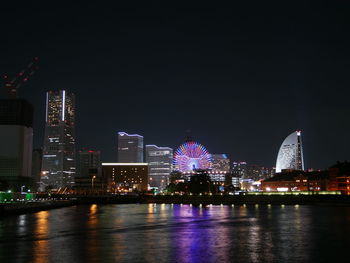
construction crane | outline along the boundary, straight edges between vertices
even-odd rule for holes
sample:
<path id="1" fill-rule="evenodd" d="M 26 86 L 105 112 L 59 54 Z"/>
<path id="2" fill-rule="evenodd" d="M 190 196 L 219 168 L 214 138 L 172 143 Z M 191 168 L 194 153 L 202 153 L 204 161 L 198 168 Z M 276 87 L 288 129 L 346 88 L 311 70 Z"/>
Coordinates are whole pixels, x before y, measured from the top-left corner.
<path id="1" fill-rule="evenodd" d="M 5 88 L 9 98 L 13 98 L 11 99 L 17 98 L 18 89 L 25 83 L 26 83 L 31 76 L 35 73 L 38 68 L 37 63 L 38 65 L 38 57 L 35 57 L 28 65 L 26 68 L 21 71 L 15 76 L 11 79 L 6 73 L 3 77 L 4 81 L 4 88 Z"/>

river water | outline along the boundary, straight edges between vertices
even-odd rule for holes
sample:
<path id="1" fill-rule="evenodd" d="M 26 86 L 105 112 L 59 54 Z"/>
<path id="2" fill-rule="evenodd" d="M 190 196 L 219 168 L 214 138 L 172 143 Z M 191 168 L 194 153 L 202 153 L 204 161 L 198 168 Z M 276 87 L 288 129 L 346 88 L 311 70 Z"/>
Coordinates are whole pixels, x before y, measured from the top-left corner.
<path id="1" fill-rule="evenodd" d="M 223 262 L 334 262 L 350 262 L 350 207 L 286 206 L 215 206 L 197 207 L 188 205 L 146 204 L 128 204 L 126 205 L 83 205 L 50 210 L 16 216 L 7 217 L 0 219 L 0 262 L 67 262 Z"/>

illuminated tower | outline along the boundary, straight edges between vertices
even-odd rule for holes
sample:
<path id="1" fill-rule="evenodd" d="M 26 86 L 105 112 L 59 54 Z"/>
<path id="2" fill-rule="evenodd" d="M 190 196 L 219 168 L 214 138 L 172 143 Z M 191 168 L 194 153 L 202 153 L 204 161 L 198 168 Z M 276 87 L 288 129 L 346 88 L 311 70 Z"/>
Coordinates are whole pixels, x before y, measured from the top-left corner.
<path id="1" fill-rule="evenodd" d="M 157 187 L 159 191 L 163 191 L 169 183 L 169 178 L 172 166 L 173 158 L 173 149 L 168 147 L 159 147 L 155 145 L 146 145 L 146 162 L 148 163 L 149 177 L 149 183 L 151 187 Z"/>
<path id="2" fill-rule="evenodd" d="M 51 188 L 71 187 L 74 184 L 75 168 L 75 97 L 73 93 L 66 92 L 64 89 L 59 91 L 50 91 L 46 93 L 46 121 L 44 143 L 43 153 L 42 174 L 41 181 L 42 183 L 41 188 L 49 186 Z"/>
<path id="3" fill-rule="evenodd" d="M 118 162 L 121 163 L 143 163 L 143 136 L 141 136 L 137 134 L 130 134 L 123 132 L 118 132 Z"/>
<path id="4" fill-rule="evenodd" d="M 300 131 L 296 131 L 296 132 L 291 133 L 283 142 L 279 150 L 276 165 L 276 173 L 280 173 L 281 171 L 285 169 L 300 170 L 304 170 L 303 152 L 301 136 L 301 132 Z"/>

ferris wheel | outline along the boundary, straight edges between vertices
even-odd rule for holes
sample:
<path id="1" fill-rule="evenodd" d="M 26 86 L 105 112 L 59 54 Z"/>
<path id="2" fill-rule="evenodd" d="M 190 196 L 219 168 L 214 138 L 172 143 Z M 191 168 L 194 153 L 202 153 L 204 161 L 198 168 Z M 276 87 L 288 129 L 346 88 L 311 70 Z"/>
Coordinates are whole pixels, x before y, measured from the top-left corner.
<path id="1" fill-rule="evenodd" d="M 211 156 L 204 146 L 198 143 L 193 141 L 183 143 L 175 152 L 174 155 L 174 165 L 177 166 L 178 170 L 182 172 L 188 172 L 192 171 L 196 169 L 209 169 L 212 163 Z"/>

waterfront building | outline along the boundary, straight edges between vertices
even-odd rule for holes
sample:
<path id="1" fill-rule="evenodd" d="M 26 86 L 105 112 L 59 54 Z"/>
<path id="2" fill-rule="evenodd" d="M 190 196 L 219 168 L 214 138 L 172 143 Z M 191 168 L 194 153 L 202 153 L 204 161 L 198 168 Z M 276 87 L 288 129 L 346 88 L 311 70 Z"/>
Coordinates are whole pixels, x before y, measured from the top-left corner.
<path id="1" fill-rule="evenodd" d="M 211 169 L 214 171 L 219 171 L 224 172 L 226 173 L 230 171 L 230 160 L 227 156 L 226 154 L 211 154 L 211 158 L 212 162 Z"/>
<path id="2" fill-rule="evenodd" d="M 184 183 L 189 181 L 189 177 L 188 174 L 183 173 L 177 170 L 175 170 L 170 173 L 170 183 L 173 184 Z"/>
<path id="3" fill-rule="evenodd" d="M 253 164 L 249 164 L 246 162 L 233 162 L 232 169 L 231 168 L 232 176 L 235 177 L 245 179 L 251 179 L 255 181 L 260 180 L 261 180 L 272 177 L 274 174 L 275 168 L 271 168 L 265 167 L 258 165 Z"/>
<path id="4" fill-rule="evenodd" d="M 215 185 L 224 185 L 226 181 L 227 173 L 223 171 L 218 171 L 208 170 L 207 172 L 210 178 L 211 182 Z"/>
<path id="5" fill-rule="evenodd" d="M 1 99 L 0 102 L 0 180 L 6 183 L 10 189 L 16 191 L 23 185 L 31 185 L 32 181 L 32 154 L 33 132 L 33 106 L 28 101 L 21 99 Z"/>
<path id="6" fill-rule="evenodd" d="M 107 184 L 107 188 L 109 192 L 116 193 L 128 192 L 141 191 L 148 191 L 148 163 L 102 163 L 102 171 L 103 177 Z"/>
<path id="7" fill-rule="evenodd" d="M 125 132 L 118 132 L 118 162 L 123 163 L 143 163 L 143 136 L 136 134 L 129 134 Z"/>
<path id="8" fill-rule="evenodd" d="M 331 191 L 341 191 L 342 194 L 345 194 L 350 195 L 350 162 L 337 162 L 337 163 L 329 168 L 329 179 L 330 181 L 328 185 L 328 190 Z"/>
<path id="9" fill-rule="evenodd" d="M 328 171 L 318 171 L 308 172 L 297 170 L 290 170 L 284 170 L 280 173 L 276 174 L 274 177 L 266 179 L 261 182 L 261 189 L 268 192 L 271 191 L 275 192 L 298 191 L 324 191 L 328 190 L 329 180 Z"/>
<path id="10" fill-rule="evenodd" d="M 292 170 L 294 169 L 284 170 L 276 175 L 261 182 L 261 187 L 262 191 L 271 192 L 299 192 L 303 191 L 310 192 L 321 192 L 319 191 L 337 192 L 348 195 L 350 194 L 350 162 L 338 162 L 325 171 L 316 171 L 310 170 L 311 171 Z"/>
<path id="11" fill-rule="evenodd" d="M 279 150 L 276 165 L 276 173 L 280 173 L 282 170 L 287 169 L 300 170 L 304 170 L 303 151 L 301 135 L 301 131 L 298 131 L 291 133 L 283 142 Z"/>
<path id="12" fill-rule="evenodd" d="M 149 184 L 151 188 L 159 189 L 157 191 L 163 191 L 169 183 L 169 179 L 172 167 L 173 157 L 173 149 L 168 147 L 159 147 L 155 145 L 146 145 L 146 162 L 148 163 L 149 177 Z"/>
<path id="13" fill-rule="evenodd" d="M 235 161 L 234 163 L 233 161 L 231 172 L 232 170 L 232 175 L 235 177 L 241 178 L 245 178 L 247 174 L 247 163 L 243 161 Z"/>
<path id="14" fill-rule="evenodd" d="M 240 185 L 240 189 L 244 191 L 251 191 L 253 189 L 253 185 L 255 181 L 256 180 L 245 178 L 240 178 L 239 181 Z"/>
<path id="15" fill-rule="evenodd" d="M 46 187 L 58 189 L 64 187 L 72 187 L 74 183 L 74 179 L 76 171 L 75 148 L 75 98 L 74 94 L 61 89 L 60 91 L 50 91 L 46 93 L 46 119 L 43 154 L 41 185 L 43 191 Z"/>
<path id="16" fill-rule="evenodd" d="M 240 179 L 241 178 L 237 177 L 232 176 L 231 178 L 231 182 L 232 186 L 236 189 L 240 189 Z"/>

